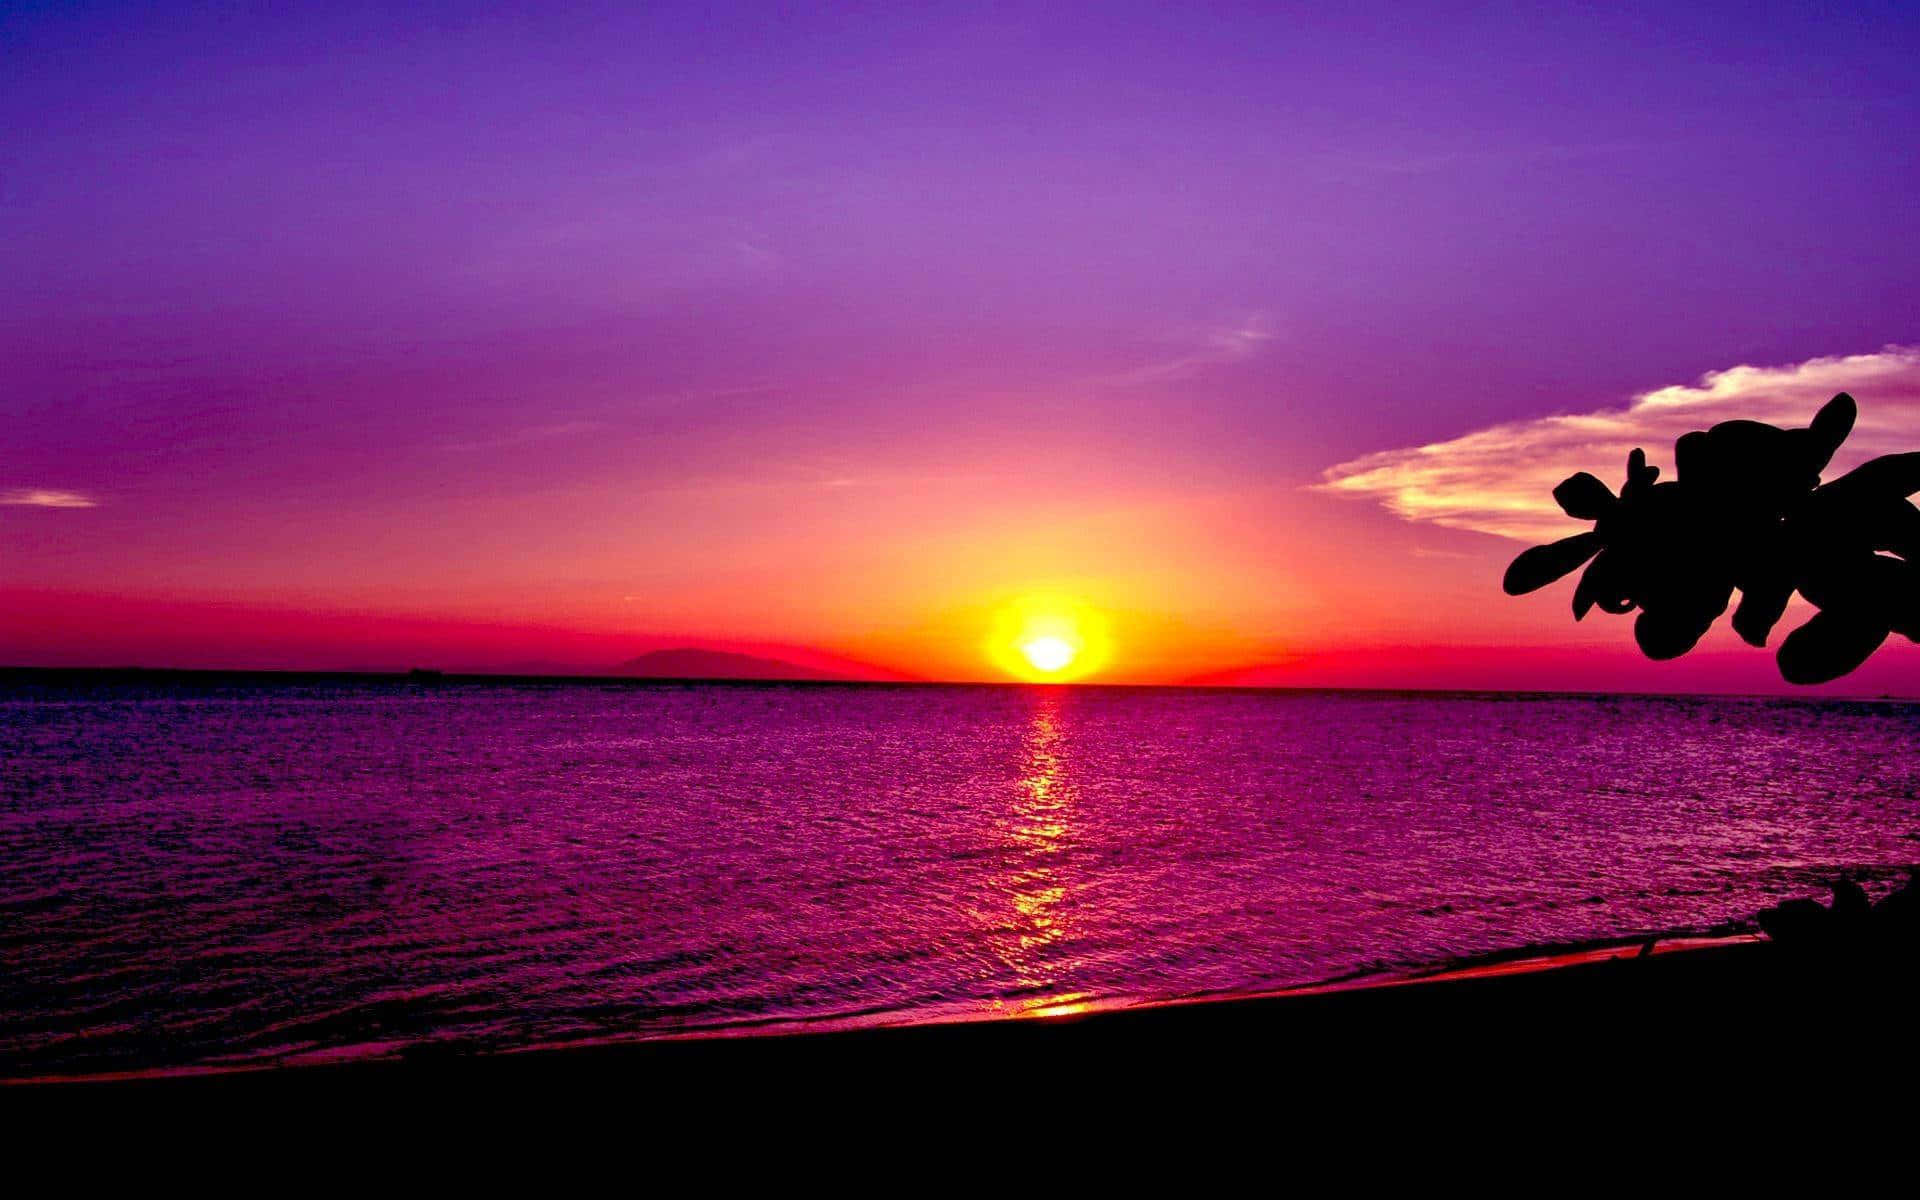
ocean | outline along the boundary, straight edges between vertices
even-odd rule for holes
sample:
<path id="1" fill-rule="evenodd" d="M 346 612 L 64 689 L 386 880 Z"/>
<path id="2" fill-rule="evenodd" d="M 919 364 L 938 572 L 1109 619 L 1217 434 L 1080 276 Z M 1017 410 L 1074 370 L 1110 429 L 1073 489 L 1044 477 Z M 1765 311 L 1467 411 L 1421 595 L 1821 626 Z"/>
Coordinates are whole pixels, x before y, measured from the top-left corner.
<path id="1" fill-rule="evenodd" d="M 503 1049 L 708 1031 L 759 1032 L 842 1023 L 990 1017 L 1286 987 L 1597 937 L 1747 928 L 1755 910 L 1851 871 L 1879 893 L 1920 857 L 1920 705 L 1832 700 L 1299 692 L 1082 687 L 477 682 L 285 677 L 51 680 L 25 675 L 0 680 L 0 1077 L 46 1076 L 301 1061 L 447 1048 Z"/>

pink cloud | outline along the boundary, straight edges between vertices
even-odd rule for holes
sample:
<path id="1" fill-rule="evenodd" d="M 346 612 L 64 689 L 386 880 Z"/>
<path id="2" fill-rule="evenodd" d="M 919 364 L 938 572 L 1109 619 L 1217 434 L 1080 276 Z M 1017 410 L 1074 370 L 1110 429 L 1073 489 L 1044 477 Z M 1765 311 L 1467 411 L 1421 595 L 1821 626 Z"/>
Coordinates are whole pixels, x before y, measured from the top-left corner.
<path id="1" fill-rule="evenodd" d="M 0 505 L 66 509 L 97 507 L 97 501 L 83 494 L 64 490 L 35 488 L 10 490 L 0 493 Z"/>

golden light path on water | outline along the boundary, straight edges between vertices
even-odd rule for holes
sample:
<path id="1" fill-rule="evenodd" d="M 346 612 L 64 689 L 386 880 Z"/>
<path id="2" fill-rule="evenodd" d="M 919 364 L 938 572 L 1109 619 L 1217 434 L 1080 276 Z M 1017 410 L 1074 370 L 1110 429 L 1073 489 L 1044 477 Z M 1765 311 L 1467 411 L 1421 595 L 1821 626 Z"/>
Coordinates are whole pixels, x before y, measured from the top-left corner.
<path id="1" fill-rule="evenodd" d="M 1058 693 L 1035 691 L 1035 705 L 1024 746 L 1026 758 L 1024 773 L 1017 783 L 1005 830 L 1014 862 L 1005 884 L 1011 906 L 1010 931 L 999 939 L 998 953 L 1021 987 L 1039 994 L 1012 1006 L 1027 1016 L 1061 1016 L 1087 1010 L 1088 993 L 1052 991 L 1065 970 L 1051 953 L 1069 932 L 1066 882 L 1053 863 L 1069 833 L 1076 795 L 1066 775 L 1063 700 Z"/>

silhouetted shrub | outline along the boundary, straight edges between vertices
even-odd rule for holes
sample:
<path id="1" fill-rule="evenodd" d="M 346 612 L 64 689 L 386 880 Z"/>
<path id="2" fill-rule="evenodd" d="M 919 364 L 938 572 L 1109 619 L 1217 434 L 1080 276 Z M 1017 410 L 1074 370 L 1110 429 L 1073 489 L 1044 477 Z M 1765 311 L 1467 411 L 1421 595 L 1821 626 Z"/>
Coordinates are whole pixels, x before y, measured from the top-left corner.
<path id="1" fill-rule="evenodd" d="M 1776 657 L 1784 679 L 1801 685 L 1830 681 L 1858 668 L 1892 632 L 1920 641 L 1920 511 L 1906 498 L 1920 489 L 1920 452 L 1882 456 L 1823 486 L 1818 478 L 1855 424 L 1856 402 L 1843 392 L 1824 406 L 1805 430 L 1736 419 L 1684 435 L 1675 444 L 1676 480 L 1662 484 L 1640 448 L 1629 454 L 1626 481 L 1618 497 L 1593 474 L 1574 474 L 1553 490 L 1555 499 L 1570 516 L 1595 522 L 1594 530 L 1524 551 L 1507 569 L 1503 587 L 1512 596 L 1536 590 L 1586 564 L 1571 602 L 1577 621 L 1595 607 L 1617 615 L 1638 609 L 1634 637 L 1650 659 L 1671 659 L 1687 653 L 1740 592 L 1732 626 L 1751 645 L 1763 646 L 1796 590 L 1820 611 L 1782 642 Z"/>

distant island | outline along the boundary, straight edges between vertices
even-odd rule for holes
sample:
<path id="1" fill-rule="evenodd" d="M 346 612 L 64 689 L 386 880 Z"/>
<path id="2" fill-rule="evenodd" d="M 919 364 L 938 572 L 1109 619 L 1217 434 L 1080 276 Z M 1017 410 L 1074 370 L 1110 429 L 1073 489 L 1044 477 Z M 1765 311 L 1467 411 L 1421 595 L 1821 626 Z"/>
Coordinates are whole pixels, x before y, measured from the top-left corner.
<path id="1" fill-rule="evenodd" d="M 613 668 L 611 673 L 626 677 L 705 680 L 848 681 L 852 676 L 805 667 L 781 660 L 736 653 L 687 647 L 655 651 L 626 661 Z"/>

